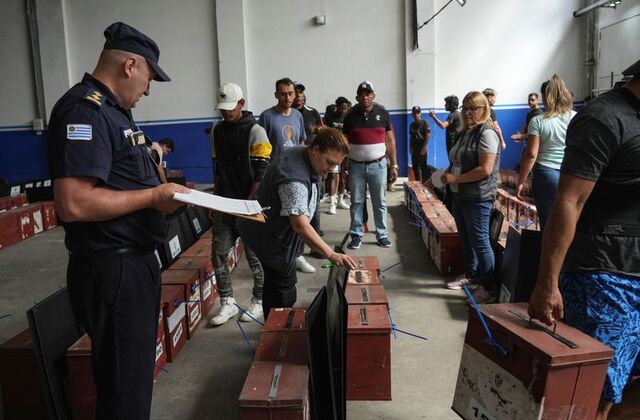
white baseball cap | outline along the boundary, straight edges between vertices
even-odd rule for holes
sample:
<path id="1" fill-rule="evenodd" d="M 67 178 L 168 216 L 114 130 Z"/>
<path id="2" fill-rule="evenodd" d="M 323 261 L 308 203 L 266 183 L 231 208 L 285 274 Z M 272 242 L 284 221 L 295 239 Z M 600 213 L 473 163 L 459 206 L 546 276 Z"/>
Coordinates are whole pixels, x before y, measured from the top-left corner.
<path id="1" fill-rule="evenodd" d="M 216 110 L 232 110 L 237 106 L 237 102 L 243 98 L 243 92 L 241 88 L 237 85 L 233 83 L 226 83 L 218 89 L 216 96 L 217 100 Z"/>

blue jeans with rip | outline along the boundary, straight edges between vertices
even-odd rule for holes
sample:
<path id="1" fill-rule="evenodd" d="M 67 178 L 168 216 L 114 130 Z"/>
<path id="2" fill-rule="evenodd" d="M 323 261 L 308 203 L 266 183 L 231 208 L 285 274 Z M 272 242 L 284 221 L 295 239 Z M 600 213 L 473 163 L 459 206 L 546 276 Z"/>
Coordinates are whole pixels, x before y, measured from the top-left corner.
<path id="1" fill-rule="evenodd" d="M 547 221 L 555 196 L 558 187 L 560 174 L 559 170 L 540 165 L 536 163 L 533 168 L 532 173 L 532 193 L 540 222 L 540 230 L 543 231 Z"/>
<path id="2" fill-rule="evenodd" d="M 360 162 L 349 160 L 349 184 L 351 195 L 350 217 L 351 215 L 350 234 L 361 237 L 364 235 L 363 212 L 363 207 L 366 203 L 366 189 L 369 189 L 370 193 L 377 239 L 386 238 L 387 234 L 386 219 L 387 215 L 386 196 L 385 197 L 387 182 L 387 166 L 386 159 L 381 159 L 380 161 L 367 164 Z"/>
<path id="3" fill-rule="evenodd" d="M 453 213 L 462 243 L 465 269 L 465 276 L 469 279 L 476 279 L 487 291 L 495 292 L 494 272 L 495 268 L 495 256 L 490 242 L 489 229 L 490 216 L 493 208 L 493 200 L 482 201 L 459 199 L 457 194 L 453 194 Z"/>

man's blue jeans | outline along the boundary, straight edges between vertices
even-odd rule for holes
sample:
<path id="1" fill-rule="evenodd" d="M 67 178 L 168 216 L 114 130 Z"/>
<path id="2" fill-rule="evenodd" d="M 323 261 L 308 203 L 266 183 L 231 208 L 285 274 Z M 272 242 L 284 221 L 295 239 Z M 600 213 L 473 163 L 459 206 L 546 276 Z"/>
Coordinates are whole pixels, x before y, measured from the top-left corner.
<path id="1" fill-rule="evenodd" d="M 533 168 L 532 173 L 532 193 L 540 222 L 540 230 L 543 231 L 547 221 L 555 196 L 558 187 L 560 174 L 559 170 L 540 165 L 536 163 Z"/>
<path id="2" fill-rule="evenodd" d="M 386 159 L 381 159 L 380 161 L 367 164 L 349 160 L 349 184 L 351 195 L 350 217 L 351 215 L 350 234 L 362 237 L 364 234 L 363 219 L 363 207 L 366 203 L 366 191 L 367 185 L 370 192 L 374 218 L 377 239 L 386 238 L 387 236 L 386 220 L 387 214 L 386 197 L 385 195 L 387 183 L 387 166 Z"/>
<path id="3" fill-rule="evenodd" d="M 462 243 L 465 267 L 465 276 L 469 279 L 476 279 L 488 291 L 493 291 L 495 284 L 494 278 L 495 256 L 489 238 L 489 225 L 491 212 L 493 208 L 493 200 L 481 201 L 458 199 L 457 194 L 453 194 L 453 213 Z"/>

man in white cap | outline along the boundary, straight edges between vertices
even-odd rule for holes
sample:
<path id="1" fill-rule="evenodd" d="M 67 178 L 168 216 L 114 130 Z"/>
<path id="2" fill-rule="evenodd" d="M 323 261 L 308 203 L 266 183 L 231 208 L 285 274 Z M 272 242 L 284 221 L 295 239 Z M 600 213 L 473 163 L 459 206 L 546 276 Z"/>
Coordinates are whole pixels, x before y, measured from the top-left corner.
<path id="1" fill-rule="evenodd" d="M 640 60 L 621 73 L 631 79 L 623 86 L 597 97 L 580 110 L 572 120 L 567 130 L 565 155 L 562 164 L 559 186 L 544 234 L 539 272 L 536 286 L 530 299 L 529 312 L 530 316 L 549 324 L 561 319 L 614 349 L 613 358 L 609 365 L 596 418 L 606 420 L 611 407 L 622 402 L 623 392 L 633 377 L 640 375 L 640 252 L 640 165 Z M 623 406 L 631 408 L 637 400 L 628 395 Z"/>
<path id="2" fill-rule="evenodd" d="M 224 197 L 238 199 L 254 199 L 258 187 L 268 167 L 272 147 L 264 129 L 257 124 L 252 113 L 243 109 L 245 102 L 242 90 L 237 84 L 227 83 L 218 89 L 216 109 L 221 111 L 223 121 L 216 125 L 211 132 L 211 140 L 212 156 L 215 162 L 214 179 L 214 193 Z M 222 325 L 239 312 L 233 294 L 227 256 L 239 235 L 236 229 L 236 217 L 226 213 L 214 212 L 212 219 L 212 256 L 221 303 L 219 310 L 210 320 L 210 325 L 215 326 Z M 257 257 L 251 249 L 245 246 L 246 257 L 254 278 L 251 304 L 239 319 L 243 322 L 262 317 L 262 290 L 264 279 L 263 269 Z"/>

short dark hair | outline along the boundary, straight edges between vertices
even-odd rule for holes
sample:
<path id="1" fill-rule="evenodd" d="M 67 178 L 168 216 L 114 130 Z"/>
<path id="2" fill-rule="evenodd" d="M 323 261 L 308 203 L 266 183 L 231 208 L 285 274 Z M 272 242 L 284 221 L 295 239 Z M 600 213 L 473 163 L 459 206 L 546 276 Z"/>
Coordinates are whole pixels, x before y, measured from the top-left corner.
<path id="1" fill-rule="evenodd" d="M 451 105 L 451 106 L 453 109 L 458 108 L 459 104 L 459 98 L 455 95 L 450 95 L 444 98 L 445 104 L 446 105 Z"/>
<path id="2" fill-rule="evenodd" d="M 348 141 L 343 133 L 338 129 L 330 127 L 325 127 L 321 128 L 316 128 L 315 135 L 309 144 L 310 149 L 317 145 L 322 153 L 323 153 L 329 150 L 335 150 L 344 156 L 348 155 L 350 150 Z"/>
<path id="3" fill-rule="evenodd" d="M 163 145 L 167 147 L 172 151 L 175 151 L 175 146 L 173 140 L 169 138 L 162 138 L 158 143 L 159 145 Z"/>
<path id="4" fill-rule="evenodd" d="M 342 96 L 338 96 L 340 97 L 336 98 L 335 103 L 336 106 L 340 106 L 342 104 L 348 104 L 349 102 L 347 98 Z"/>
<path id="5" fill-rule="evenodd" d="M 277 92 L 279 85 L 294 85 L 294 82 L 289 78 L 287 76 L 276 81 L 275 85 L 275 89 Z"/>
<path id="6" fill-rule="evenodd" d="M 334 104 L 330 104 L 326 106 L 325 110 L 325 114 L 330 114 L 336 112 L 336 105 Z"/>
<path id="7" fill-rule="evenodd" d="M 534 92 L 530 92 L 532 93 L 529 93 L 528 98 L 533 96 L 537 98 L 539 98 L 539 97 L 538 93 Z"/>

